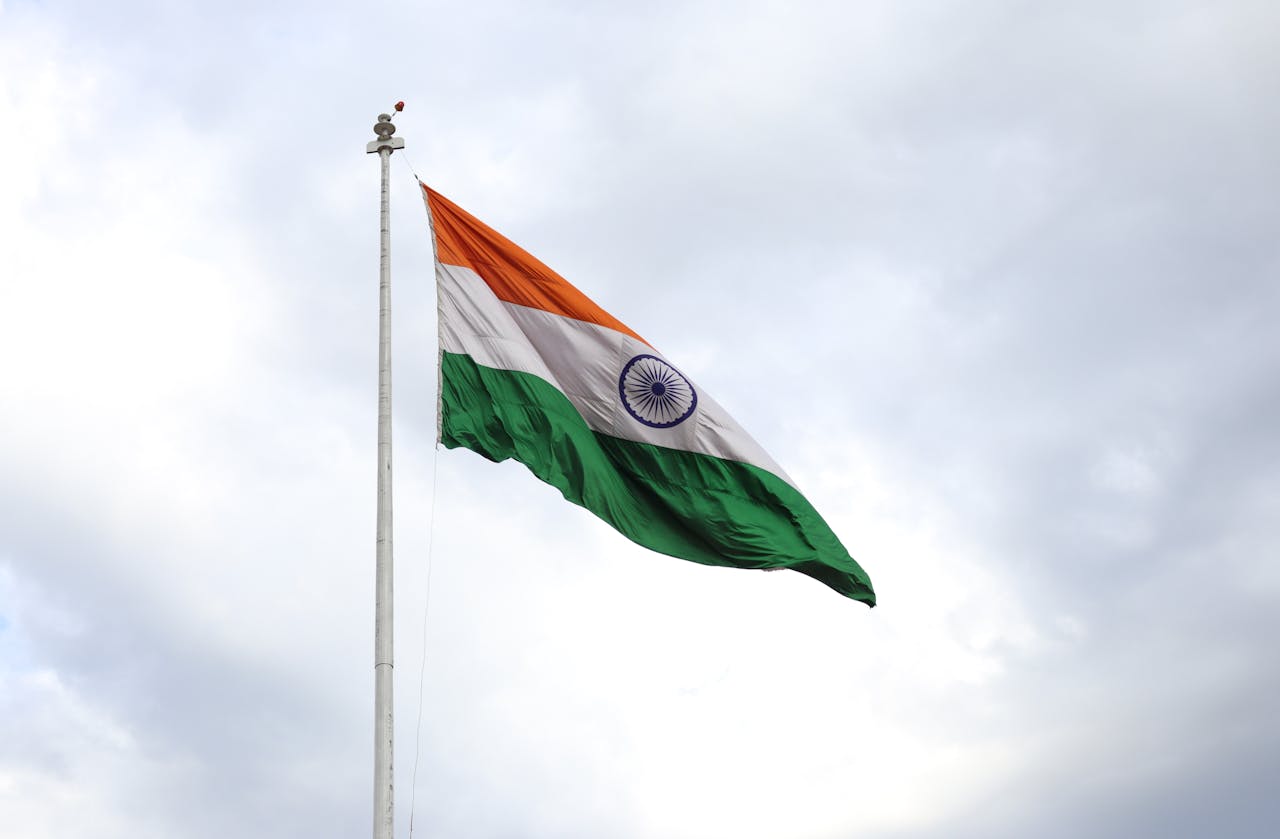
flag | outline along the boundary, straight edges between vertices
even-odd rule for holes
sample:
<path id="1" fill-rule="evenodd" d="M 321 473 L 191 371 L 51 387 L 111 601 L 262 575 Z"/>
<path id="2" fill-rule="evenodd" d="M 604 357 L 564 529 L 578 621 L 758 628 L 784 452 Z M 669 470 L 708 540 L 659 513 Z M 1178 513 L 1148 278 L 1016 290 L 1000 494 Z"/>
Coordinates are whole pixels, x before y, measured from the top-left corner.
<path id="1" fill-rule="evenodd" d="M 439 440 L 448 448 L 467 448 L 494 462 L 512 459 L 635 542 L 661 553 L 709 565 L 756 569 L 789 568 L 811 576 L 852 599 L 875 605 L 870 579 L 782 469 L 707 393 L 643 338 L 527 252 L 424 184 L 423 188 L 435 238 L 440 350 Z"/>

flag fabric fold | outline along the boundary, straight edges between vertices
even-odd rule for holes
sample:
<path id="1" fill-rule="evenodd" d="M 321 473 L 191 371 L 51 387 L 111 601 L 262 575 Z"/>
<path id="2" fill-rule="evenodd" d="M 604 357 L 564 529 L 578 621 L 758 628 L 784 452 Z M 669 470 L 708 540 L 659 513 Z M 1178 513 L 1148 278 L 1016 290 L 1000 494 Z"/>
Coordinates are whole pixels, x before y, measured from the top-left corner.
<path id="1" fill-rule="evenodd" d="M 440 342 L 440 440 L 447 448 L 467 448 L 494 462 L 513 459 L 634 541 L 655 551 L 704 564 L 753 569 L 789 568 L 811 576 L 852 599 L 875 605 L 870 579 L 779 465 L 707 394 L 636 333 L 532 256 L 425 184 L 423 188 L 435 240 Z"/>

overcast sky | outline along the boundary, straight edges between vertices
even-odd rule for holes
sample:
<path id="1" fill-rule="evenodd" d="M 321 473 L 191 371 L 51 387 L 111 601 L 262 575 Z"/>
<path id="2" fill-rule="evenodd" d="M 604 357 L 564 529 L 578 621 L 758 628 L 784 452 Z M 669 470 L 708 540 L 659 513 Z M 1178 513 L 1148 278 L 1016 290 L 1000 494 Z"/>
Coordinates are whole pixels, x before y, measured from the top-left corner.
<path id="1" fill-rule="evenodd" d="M 1270 2 L 978 2 L 314 3 L 5 0 L 0 8 L 0 832 L 6 839 L 365 836 L 372 822 L 372 660 L 377 296 L 377 159 L 364 153 L 377 113 L 405 99 L 393 171 L 397 593 L 397 834 L 446 839 L 891 839 L 1272 837 L 1280 820 L 1280 222 L 1280 8 Z M 515 465 L 435 448 L 435 321 L 430 239 L 412 171 L 550 264 L 657 346 L 728 409 L 786 469 L 873 578 L 881 604 L 872 611 L 801 575 L 703 567 L 640 550 Z"/>

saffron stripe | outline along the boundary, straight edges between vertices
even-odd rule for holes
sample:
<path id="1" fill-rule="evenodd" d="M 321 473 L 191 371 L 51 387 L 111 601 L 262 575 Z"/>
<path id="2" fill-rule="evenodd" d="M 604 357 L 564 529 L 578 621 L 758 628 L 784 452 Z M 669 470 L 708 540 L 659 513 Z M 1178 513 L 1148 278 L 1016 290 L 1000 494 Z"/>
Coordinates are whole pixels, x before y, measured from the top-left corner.
<path id="1" fill-rule="evenodd" d="M 545 311 L 609 328 L 647 344 L 639 335 L 603 309 L 546 265 L 439 193 L 421 184 L 434 228 L 438 261 L 446 265 L 470 268 L 487 283 L 497 297 L 504 301 Z"/>

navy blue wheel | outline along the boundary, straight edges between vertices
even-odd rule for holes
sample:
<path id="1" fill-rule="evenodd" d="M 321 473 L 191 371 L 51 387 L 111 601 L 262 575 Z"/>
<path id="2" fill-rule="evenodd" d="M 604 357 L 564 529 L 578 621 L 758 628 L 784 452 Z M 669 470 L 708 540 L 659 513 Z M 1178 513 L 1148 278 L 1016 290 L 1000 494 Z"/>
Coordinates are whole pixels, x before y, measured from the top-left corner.
<path id="1" fill-rule="evenodd" d="M 679 424 L 691 416 L 697 405 L 697 394 L 689 380 L 671 365 L 654 355 L 642 354 L 634 357 L 624 366 L 619 381 L 619 393 L 623 405 L 631 416 L 643 424 L 655 428 L 669 428 Z"/>

